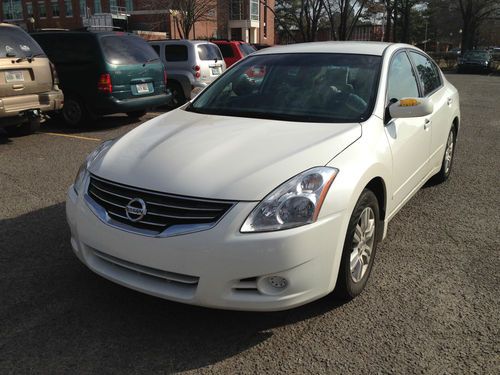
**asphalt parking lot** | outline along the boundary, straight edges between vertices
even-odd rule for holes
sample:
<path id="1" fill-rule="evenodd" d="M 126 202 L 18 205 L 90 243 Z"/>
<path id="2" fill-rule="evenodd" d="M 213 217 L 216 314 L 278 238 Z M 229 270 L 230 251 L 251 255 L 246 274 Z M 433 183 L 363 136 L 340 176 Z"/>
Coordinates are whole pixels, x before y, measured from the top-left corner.
<path id="1" fill-rule="evenodd" d="M 453 172 L 449 181 L 441 186 L 425 186 L 390 224 L 387 239 L 380 245 L 371 279 L 365 292 L 353 301 L 342 305 L 329 297 L 294 310 L 276 313 L 249 313 L 213 310 L 182 305 L 143 295 L 106 281 L 85 268 L 72 254 L 64 209 L 65 194 L 86 154 L 104 140 L 116 137 L 139 125 L 123 116 L 106 118 L 86 129 L 70 130 L 53 123 L 44 124 L 40 133 L 24 137 L 10 138 L 0 134 L 0 373 L 167 373 L 185 371 L 217 373 L 363 373 L 498 374 L 500 370 L 500 193 L 500 77 L 452 74 L 447 77 L 459 90 L 461 96 L 462 124 Z M 145 119 L 159 114 L 151 112 Z"/>

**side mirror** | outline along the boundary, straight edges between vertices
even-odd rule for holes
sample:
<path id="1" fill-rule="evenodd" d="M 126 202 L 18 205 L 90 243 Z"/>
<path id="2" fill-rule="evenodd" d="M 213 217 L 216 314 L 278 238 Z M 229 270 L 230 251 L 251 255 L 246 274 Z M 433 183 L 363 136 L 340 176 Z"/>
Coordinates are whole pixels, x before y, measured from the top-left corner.
<path id="1" fill-rule="evenodd" d="M 433 104 L 429 99 L 425 98 L 405 98 L 397 101 L 389 106 L 389 111 L 391 118 L 406 118 L 421 117 L 429 115 L 433 113 Z"/>

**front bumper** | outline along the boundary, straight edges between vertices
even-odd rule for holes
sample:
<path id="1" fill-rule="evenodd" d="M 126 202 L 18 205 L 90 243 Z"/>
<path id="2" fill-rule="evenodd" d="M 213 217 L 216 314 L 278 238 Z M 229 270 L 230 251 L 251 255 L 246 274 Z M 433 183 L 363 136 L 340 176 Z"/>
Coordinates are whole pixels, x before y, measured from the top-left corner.
<path id="1" fill-rule="evenodd" d="M 347 223 L 342 212 L 333 215 L 306 226 L 277 232 L 243 234 L 239 232 L 240 226 L 256 204 L 255 202 L 241 202 L 235 205 L 217 225 L 209 230 L 166 238 L 154 238 L 126 232 L 103 223 L 88 207 L 81 194 L 77 195 L 72 186 L 68 192 L 66 207 L 67 217 L 71 232 L 71 241 L 73 249 L 78 258 L 94 272 L 112 281 L 135 290 L 166 299 L 189 304 L 226 309 L 264 311 L 282 310 L 295 307 L 324 296 L 333 290 L 337 276 Z M 278 276 L 286 279 L 287 286 L 278 290 L 270 286 L 268 276 Z"/>

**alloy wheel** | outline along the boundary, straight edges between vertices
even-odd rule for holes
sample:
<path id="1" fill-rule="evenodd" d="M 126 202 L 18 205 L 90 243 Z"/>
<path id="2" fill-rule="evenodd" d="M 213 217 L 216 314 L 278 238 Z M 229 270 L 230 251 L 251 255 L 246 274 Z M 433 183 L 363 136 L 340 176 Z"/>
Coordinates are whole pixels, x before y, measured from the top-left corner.
<path id="1" fill-rule="evenodd" d="M 375 231 L 376 227 L 374 210 L 370 207 L 366 207 L 362 212 L 356 226 L 353 238 L 352 249 L 350 256 L 350 268 L 351 276 L 354 282 L 360 282 L 368 270 L 373 249 L 375 237 Z"/>

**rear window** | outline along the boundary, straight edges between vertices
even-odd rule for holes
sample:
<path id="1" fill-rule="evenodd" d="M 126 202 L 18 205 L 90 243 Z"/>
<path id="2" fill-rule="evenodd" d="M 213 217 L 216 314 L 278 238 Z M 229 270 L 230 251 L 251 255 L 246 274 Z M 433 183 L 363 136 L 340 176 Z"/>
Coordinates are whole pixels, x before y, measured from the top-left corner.
<path id="1" fill-rule="evenodd" d="M 174 62 L 179 61 L 184 61 L 188 60 L 188 51 L 187 46 L 183 45 L 166 45 L 165 48 L 165 59 L 168 61 Z"/>
<path id="2" fill-rule="evenodd" d="M 241 53 L 242 51 L 243 56 L 246 56 L 256 51 L 256 49 L 250 45 L 248 44 L 240 44 L 239 46 Z"/>
<path id="3" fill-rule="evenodd" d="M 160 46 L 158 45 L 151 45 L 152 47 L 158 55 L 159 57 L 160 55 Z"/>
<path id="4" fill-rule="evenodd" d="M 218 47 L 214 45 L 210 44 L 201 44 L 197 45 L 198 55 L 201 60 L 222 60 L 222 56 L 220 51 Z"/>
<path id="5" fill-rule="evenodd" d="M 155 51 L 149 44 L 139 37 L 131 35 L 111 35 L 109 36 L 105 36 L 100 39 L 104 56 L 107 62 L 116 65 L 125 65 L 140 64 L 157 60 L 159 59 L 158 55 Z"/>
<path id="6" fill-rule="evenodd" d="M 20 29 L 12 27 L 5 27 L 0 26 L 0 57 L 27 57 L 44 55 L 44 53 L 40 46 L 25 32 Z"/>
<path id="7" fill-rule="evenodd" d="M 231 45 L 227 44 L 219 44 L 218 46 L 222 54 L 225 58 L 234 57 L 234 54 Z"/>

